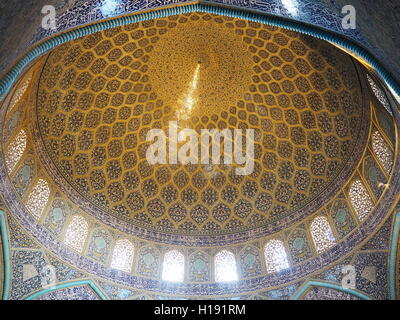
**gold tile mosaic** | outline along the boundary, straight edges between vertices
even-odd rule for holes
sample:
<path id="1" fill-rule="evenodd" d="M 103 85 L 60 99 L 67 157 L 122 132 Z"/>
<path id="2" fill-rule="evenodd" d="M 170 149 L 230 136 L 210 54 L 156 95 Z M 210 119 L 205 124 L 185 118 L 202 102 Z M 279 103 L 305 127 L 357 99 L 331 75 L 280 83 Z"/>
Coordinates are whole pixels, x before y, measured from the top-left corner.
<path id="1" fill-rule="evenodd" d="M 97 206 L 126 221 L 143 226 L 152 226 L 164 232 L 195 233 L 233 232 L 275 223 L 299 212 L 302 207 L 314 199 L 322 190 L 330 188 L 348 162 L 360 136 L 362 99 L 356 69 L 350 57 L 331 45 L 285 30 L 242 20 L 206 14 L 193 13 L 144 22 L 104 31 L 68 43 L 51 52 L 43 69 L 38 90 L 37 113 L 41 135 L 49 155 L 59 171 L 75 189 Z M 248 176 L 236 175 L 231 165 L 149 165 L 146 159 L 146 133 L 153 128 L 167 129 L 169 121 L 177 121 L 179 126 L 196 129 L 255 129 L 254 171 Z"/>

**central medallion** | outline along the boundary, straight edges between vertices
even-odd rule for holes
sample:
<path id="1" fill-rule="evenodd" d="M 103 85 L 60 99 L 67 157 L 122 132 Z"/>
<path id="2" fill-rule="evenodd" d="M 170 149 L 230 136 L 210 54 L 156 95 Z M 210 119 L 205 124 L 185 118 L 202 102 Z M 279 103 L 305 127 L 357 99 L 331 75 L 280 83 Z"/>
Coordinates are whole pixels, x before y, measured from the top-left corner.
<path id="1" fill-rule="evenodd" d="M 189 19 L 186 23 L 178 25 L 170 30 L 155 44 L 148 63 L 148 69 L 149 79 L 158 97 L 168 106 L 179 113 L 185 119 L 192 117 L 200 117 L 227 111 L 243 98 L 252 82 L 252 77 L 254 73 L 252 56 L 246 44 L 239 35 L 225 25 L 214 20 L 205 20 L 199 17 L 195 20 Z"/>

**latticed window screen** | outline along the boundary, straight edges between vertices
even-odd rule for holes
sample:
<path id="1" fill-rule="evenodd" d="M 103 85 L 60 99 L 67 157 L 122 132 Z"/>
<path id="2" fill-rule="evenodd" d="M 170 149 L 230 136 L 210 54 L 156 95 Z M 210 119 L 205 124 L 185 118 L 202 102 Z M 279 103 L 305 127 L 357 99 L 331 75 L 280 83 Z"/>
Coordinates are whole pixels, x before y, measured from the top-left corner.
<path id="1" fill-rule="evenodd" d="M 67 245 L 80 252 L 82 251 L 88 232 L 88 224 L 86 220 L 81 216 L 75 215 L 72 219 L 70 224 L 68 226 L 66 231 L 65 242 Z"/>
<path id="2" fill-rule="evenodd" d="M 26 78 L 15 92 L 12 98 L 9 108 L 8 112 L 10 112 L 19 102 L 25 93 L 28 87 L 32 77 L 31 78 L 31 74 L 27 79 Z"/>
<path id="3" fill-rule="evenodd" d="M 335 238 L 329 223 L 326 217 L 320 216 L 315 218 L 311 225 L 310 230 L 316 249 L 319 254 L 331 247 L 335 244 Z"/>
<path id="4" fill-rule="evenodd" d="M 133 244 L 128 240 L 126 239 L 122 239 L 117 241 L 114 248 L 113 253 L 111 264 L 111 268 L 112 268 L 124 271 L 129 273 L 131 270 L 133 261 L 134 253 L 134 248 Z"/>
<path id="5" fill-rule="evenodd" d="M 274 239 L 270 241 L 266 244 L 264 248 L 264 252 L 266 264 L 266 268 L 268 273 L 278 272 L 285 269 L 289 268 L 289 264 L 287 258 L 286 250 L 282 241 Z"/>
<path id="6" fill-rule="evenodd" d="M 374 152 L 382 165 L 385 169 L 388 174 L 389 174 L 392 168 L 393 164 L 393 154 L 388 145 L 382 136 L 378 131 L 375 131 L 372 136 L 372 147 Z"/>
<path id="7" fill-rule="evenodd" d="M 349 191 L 349 196 L 353 207 L 359 219 L 361 220 L 365 218 L 371 210 L 373 206 L 373 202 L 372 202 L 371 198 L 362 182 L 359 180 L 355 180 L 352 184 Z"/>
<path id="8" fill-rule="evenodd" d="M 11 142 L 8 147 L 7 150 L 5 157 L 5 162 L 8 169 L 8 172 L 11 173 L 22 156 L 25 150 L 27 141 L 27 137 L 25 131 L 21 130 L 17 135 Z"/>
<path id="9" fill-rule="evenodd" d="M 47 203 L 49 199 L 50 193 L 50 189 L 46 180 L 40 179 L 33 188 L 28 197 L 28 199 L 26 205 L 27 208 L 36 219 L 40 218 Z"/>
<path id="10" fill-rule="evenodd" d="M 383 91 L 382 90 L 371 77 L 367 74 L 367 79 L 369 83 L 374 94 L 378 100 L 384 107 L 388 112 L 388 113 L 392 115 L 392 111 L 391 110 L 390 105 Z"/>
<path id="11" fill-rule="evenodd" d="M 162 275 L 162 279 L 168 281 L 182 282 L 184 279 L 184 257 L 182 253 L 176 250 L 172 250 L 168 252 L 164 255 L 164 257 Z"/>
<path id="12" fill-rule="evenodd" d="M 216 254 L 215 259 L 215 281 L 220 282 L 230 281 L 234 281 L 238 280 L 237 270 L 235 256 L 231 251 L 223 250 Z"/>

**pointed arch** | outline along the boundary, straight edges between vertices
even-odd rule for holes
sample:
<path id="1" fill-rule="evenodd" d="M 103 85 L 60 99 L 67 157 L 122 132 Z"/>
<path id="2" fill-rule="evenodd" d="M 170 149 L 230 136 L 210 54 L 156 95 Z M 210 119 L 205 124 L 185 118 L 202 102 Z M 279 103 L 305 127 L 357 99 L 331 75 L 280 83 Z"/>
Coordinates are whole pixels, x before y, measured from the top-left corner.
<path id="1" fill-rule="evenodd" d="M 87 222 L 84 217 L 78 215 L 74 215 L 70 223 L 67 228 L 64 243 L 79 252 L 81 252 L 83 248 L 88 232 L 89 227 Z"/>
<path id="2" fill-rule="evenodd" d="M 8 146 L 7 149 L 5 156 L 5 161 L 8 171 L 9 174 L 13 171 L 15 167 L 21 158 L 26 148 L 27 140 L 26 132 L 22 129 L 11 142 Z"/>
<path id="3" fill-rule="evenodd" d="M 233 252 L 226 250 L 222 250 L 215 255 L 215 281 L 220 282 L 237 281 L 238 279 L 237 269 L 235 256 Z"/>
<path id="4" fill-rule="evenodd" d="M 179 282 L 183 282 L 184 278 L 184 266 L 185 262 L 184 255 L 180 251 L 176 250 L 172 250 L 165 253 L 163 262 L 162 275 L 162 280 L 169 281 Z"/>
<path id="5" fill-rule="evenodd" d="M 156 247 L 152 246 L 143 246 L 138 251 L 138 255 L 137 270 L 138 274 L 139 274 L 151 277 L 158 277 L 160 265 L 160 260 L 161 255 L 159 251 Z"/>
<path id="6" fill-rule="evenodd" d="M 37 220 L 42 216 L 44 209 L 47 204 L 50 194 L 50 189 L 47 181 L 43 179 L 39 179 L 28 196 L 26 207 Z"/>
<path id="7" fill-rule="evenodd" d="M 274 239 L 269 241 L 264 247 L 264 256 L 266 264 L 266 268 L 268 273 L 278 272 L 285 269 L 289 268 L 289 264 L 285 247 L 282 241 Z"/>
<path id="8" fill-rule="evenodd" d="M 194 282 L 203 282 L 210 281 L 210 259 L 209 255 L 204 252 L 199 250 L 193 253 L 189 256 L 188 273 L 189 281 Z"/>
<path id="9" fill-rule="evenodd" d="M 333 234 L 332 230 L 327 218 L 323 216 L 319 216 L 314 219 L 310 227 L 310 231 L 315 245 L 315 247 L 318 253 L 321 253 L 326 250 L 333 246 L 336 242 L 335 238 Z"/>
<path id="10" fill-rule="evenodd" d="M 121 239 L 116 242 L 113 252 L 111 264 L 111 268 L 117 269 L 125 272 L 130 273 L 131 272 L 134 255 L 134 245 L 129 240 L 125 239 Z"/>

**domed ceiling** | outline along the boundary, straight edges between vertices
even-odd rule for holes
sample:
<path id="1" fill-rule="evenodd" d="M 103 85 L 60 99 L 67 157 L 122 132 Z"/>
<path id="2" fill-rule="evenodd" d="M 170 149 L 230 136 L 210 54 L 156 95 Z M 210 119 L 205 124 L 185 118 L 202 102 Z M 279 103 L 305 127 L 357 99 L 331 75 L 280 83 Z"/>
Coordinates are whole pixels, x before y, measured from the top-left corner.
<path id="1" fill-rule="evenodd" d="M 11 299 L 39 297 L 41 281 L 26 280 L 29 262 L 42 274 L 49 263 L 56 268 L 57 281 L 62 285 L 85 282 L 102 297 L 199 298 L 294 298 L 319 296 L 313 285 L 341 288 L 343 266 L 353 265 L 357 268 L 356 297 L 383 297 L 392 296 L 395 268 L 393 249 L 396 243 L 399 191 L 399 174 L 397 109 L 386 89 L 372 71 L 330 43 L 287 30 L 244 20 L 197 12 L 150 20 L 134 24 L 125 23 L 153 17 L 146 13 L 98 23 L 58 35 L 42 44 L 43 48 L 67 41 L 38 58 L 10 90 L 0 108 L 1 145 L 0 178 L 0 224 L 5 225 L 10 237 L 2 235 L 3 248 L 10 249 L 10 294 Z M 247 175 L 238 174 L 241 163 L 181 164 L 152 164 L 148 156 L 154 141 L 147 136 L 154 128 L 166 134 L 167 151 L 166 158 L 170 159 L 171 125 L 177 123 L 177 131 L 191 129 L 199 142 L 204 130 L 235 132 L 242 129 L 242 151 L 254 143 L 253 167 Z M 219 140 L 220 152 L 226 149 L 225 140 Z M 177 141 L 178 148 L 186 146 L 187 141 Z M 202 11 L 205 7 L 191 7 L 190 11 Z M 247 136 L 248 129 L 253 129 L 254 137 Z M 108 29 L 120 23 L 125 26 Z"/>
<path id="2" fill-rule="evenodd" d="M 153 20 L 104 31 L 70 42 L 56 49 L 49 55 L 40 78 L 37 103 L 37 116 L 41 139 L 52 162 L 54 177 L 66 186 L 62 187 L 69 197 L 80 201 L 82 197 L 90 204 L 93 214 L 101 212 L 106 221 L 137 226 L 149 230 L 186 235 L 217 235 L 261 228 L 265 234 L 277 231 L 314 212 L 336 193 L 355 169 L 368 134 L 368 129 L 356 67 L 350 57 L 332 45 L 282 29 L 251 22 L 206 14 L 192 14 Z M 151 143 L 145 139 L 149 129 L 158 128 L 168 131 L 170 121 L 177 121 L 178 127 L 195 129 L 200 136 L 200 129 L 255 129 L 254 170 L 250 175 L 236 175 L 235 165 L 167 164 L 150 165 L 146 159 L 146 151 Z"/>

